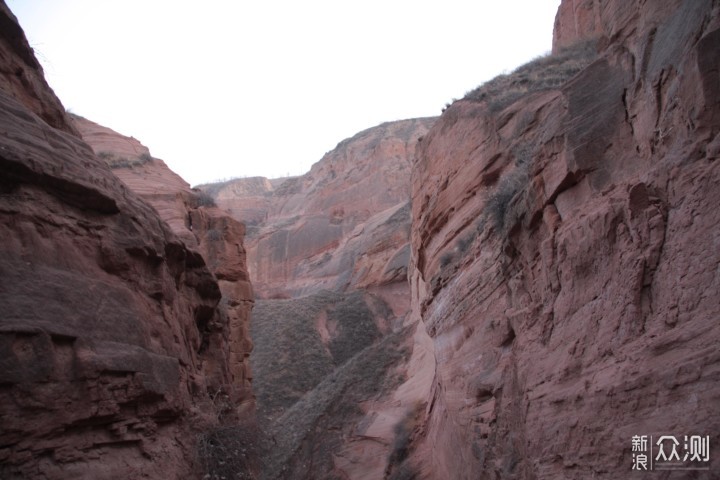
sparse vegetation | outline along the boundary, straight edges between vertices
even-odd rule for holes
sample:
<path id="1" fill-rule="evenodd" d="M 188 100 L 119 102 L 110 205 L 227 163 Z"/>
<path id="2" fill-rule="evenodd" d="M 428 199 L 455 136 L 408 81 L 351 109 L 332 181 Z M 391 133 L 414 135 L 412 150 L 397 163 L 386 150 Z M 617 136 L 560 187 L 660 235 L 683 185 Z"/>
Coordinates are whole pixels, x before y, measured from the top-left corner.
<path id="1" fill-rule="evenodd" d="M 192 190 L 205 192 L 209 195 L 214 196 L 218 194 L 224 187 L 237 180 L 242 177 L 232 177 L 198 185 Z"/>
<path id="2" fill-rule="evenodd" d="M 511 73 L 498 76 L 466 94 L 465 99 L 488 102 L 489 110 L 493 112 L 499 112 L 519 99 L 531 93 L 556 88 L 562 85 L 573 76 L 592 62 L 596 56 L 596 42 L 592 40 L 578 43 L 564 49 L 553 55 L 545 55 L 519 67 Z"/>
<path id="3" fill-rule="evenodd" d="M 450 264 L 453 260 L 454 256 L 452 252 L 445 252 L 441 255 L 440 260 L 440 264 L 441 268 L 443 268 Z"/>
<path id="4" fill-rule="evenodd" d="M 212 195 L 205 191 L 197 188 L 193 188 L 194 196 L 191 202 L 191 206 L 195 208 L 204 207 L 217 207 L 215 200 Z"/>
<path id="5" fill-rule="evenodd" d="M 256 396 L 259 422 L 274 446 L 265 458 L 264 478 L 304 478 L 309 462 L 318 478 L 329 478 L 322 475 L 331 471 L 333 454 L 342 443 L 345 428 L 363 414 L 361 404 L 390 390 L 405 377 L 391 368 L 410 353 L 405 344 L 411 329 L 381 336 L 374 322 L 373 312 L 382 311 L 382 306 L 362 292 L 346 293 L 323 291 L 307 297 L 275 300 L 256 300 L 251 327 L 254 349 L 250 357 L 254 370 L 253 388 Z"/>
<path id="6" fill-rule="evenodd" d="M 198 440 L 198 453 L 199 459 L 206 474 L 203 478 L 208 480 L 239 479 L 255 479 L 262 467 L 261 460 L 266 450 L 264 436 L 259 428 L 254 424 L 249 422 L 230 426 L 226 426 L 215 429 L 200 436 Z"/>
<path id="7" fill-rule="evenodd" d="M 409 465 L 403 464 L 398 468 L 393 471 L 387 478 L 389 480 L 415 480 L 418 476 L 417 472 L 411 467 Z"/>
<path id="8" fill-rule="evenodd" d="M 397 380 L 394 375 L 388 375 L 392 366 L 396 365 L 411 352 L 404 346 L 413 327 L 411 327 L 387 335 L 381 340 L 360 351 L 341 366 L 336 369 L 311 391 L 304 396 L 281 416 L 273 426 L 272 431 L 277 443 L 267 457 L 267 478 L 304 478 L 308 471 L 307 466 L 312 463 L 316 478 L 329 478 L 323 474 L 333 469 L 333 455 L 342 443 L 343 429 L 363 415 L 362 403 L 389 390 Z"/>
<path id="9" fill-rule="evenodd" d="M 476 237 L 476 236 L 471 233 L 462 237 L 458 239 L 457 244 L 457 248 L 460 253 L 465 253 L 468 249 Z"/>
<path id="10" fill-rule="evenodd" d="M 315 320 L 326 307 L 340 300 L 342 295 L 330 292 L 322 292 L 315 295 L 299 299 L 285 300 L 259 300 L 255 303 L 251 328 L 251 334 L 255 346 L 251 356 L 251 360 L 255 374 L 253 389 L 257 397 L 258 411 L 263 423 L 280 415 L 303 395 L 315 387 L 334 369 L 331 355 L 326 349 L 315 327 Z"/>
<path id="11" fill-rule="evenodd" d="M 328 320 L 337 326 L 337 336 L 330 341 L 329 348 L 335 365 L 341 365 L 359 351 L 373 343 L 381 335 L 374 322 L 372 313 L 368 308 L 364 300 L 362 292 L 354 292 L 344 298 L 328 311 Z"/>
<path id="12" fill-rule="evenodd" d="M 97 157 L 105 161 L 112 169 L 131 168 L 143 165 L 153 160 L 151 155 L 146 152 L 134 158 L 124 157 L 109 151 L 101 151 L 97 153 Z"/>
<path id="13" fill-rule="evenodd" d="M 389 459 L 388 458 L 387 478 L 393 480 L 410 480 L 416 477 L 416 474 L 407 461 L 409 455 L 414 433 L 418 425 L 418 419 L 422 411 L 422 404 L 417 403 L 414 407 L 409 409 L 401 420 L 395 425 L 394 429 L 395 437 Z"/>
<path id="14" fill-rule="evenodd" d="M 219 230 L 215 229 L 211 229 L 207 231 L 206 236 L 210 241 L 218 241 L 222 239 L 222 234 Z"/>
<path id="15" fill-rule="evenodd" d="M 501 177 L 495 190 L 486 201 L 486 210 L 493 221 L 497 232 L 503 232 L 506 226 L 510 224 L 510 205 L 514 198 L 525 189 L 529 181 L 528 168 L 528 164 L 524 164 Z"/>

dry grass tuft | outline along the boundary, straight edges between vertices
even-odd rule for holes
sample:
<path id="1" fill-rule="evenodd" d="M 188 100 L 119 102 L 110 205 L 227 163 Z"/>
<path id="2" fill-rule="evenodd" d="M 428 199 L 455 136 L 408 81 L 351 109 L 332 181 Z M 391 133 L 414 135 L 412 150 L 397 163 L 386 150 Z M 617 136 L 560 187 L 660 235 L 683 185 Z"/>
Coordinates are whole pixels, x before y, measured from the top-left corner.
<path id="1" fill-rule="evenodd" d="M 258 427 L 253 423 L 248 422 L 230 426 L 220 427 L 204 434 L 198 439 L 198 455 L 205 473 L 203 479 L 210 480 L 236 479 L 238 480 L 255 479 L 262 469 L 261 460 L 266 450 L 264 436 Z"/>
<path id="2" fill-rule="evenodd" d="M 141 166 L 150 162 L 153 160 L 152 156 L 148 153 L 144 153 L 135 158 L 123 157 L 119 156 L 112 152 L 106 151 L 101 151 L 97 153 L 97 157 L 105 161 L 112 169 L 127 168 L 132 168 L 137 166 Z"/>
<path id="3" fill-rule="evenodd" d="M 511 73 L 500 75 L 464 95 L 465 99 L 488 102 L 489 110 L 494 113 L 502 110 L 526 95 L 540 91 L 558 88 L 593 61 L 596 56 L 596 43 L 594 40 L 579 43 L 562 50 L 556 54 L 543 56 L 519 67 Z"/>

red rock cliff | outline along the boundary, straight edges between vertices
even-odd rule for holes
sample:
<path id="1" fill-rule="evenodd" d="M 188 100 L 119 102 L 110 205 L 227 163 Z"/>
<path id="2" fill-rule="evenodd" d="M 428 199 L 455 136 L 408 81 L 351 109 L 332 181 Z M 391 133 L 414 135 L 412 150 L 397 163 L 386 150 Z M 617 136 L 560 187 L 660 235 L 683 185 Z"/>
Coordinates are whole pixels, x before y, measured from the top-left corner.
<path id="1" fill-rule="evenodd" d="M 435 119 L 413 119 L 383 124 L 364 131 L 342 142 L 313 166 L 310 172 L 300 177 L 272 180 L 261 178 L 241 179 L 201 187 L 215 197 L 220 207 L 227 209 L 238 219 L 245 219 L 251 227 L 247 242 L 251 273 L 259 298 L 299 296 L 325 289 L 342 290 L 405 281 L 408 256 L 409 218 L 409 184 L 411 160 L 414 155 L 416 140 L 426 132 Z"/>
<path id="2" fill-rule="evenodd" d="M 197 249 L 177 236 L 146 202 L 124 185 L 77 135 L 77 130 L 43 78 L 42 71 L 11 12 L 4 5 L 0 6 L 0 211 L 1 236 L 0 275 L 0 475 L 4 478 L 191 478 L 199 472 L 195 452 L 195 439 L 206 429 L 216 425 L 221 415 L 233 414 L 217 392 L 230 392 L 237 377 L 235 357 L 243 355 L 227 337 L 234 325 L 230 311 L 217 306 L 251 296 L 242 290 L 248 284 L 241 257 L 237 255 L 243 227 L 203 209 L 190 210 L 198 231 L 221 230 L 218 243 L 202 235 Z"/>
<path id="3" fill-rule="evenodd" d="M 402 328 L 410 300 L 407 278 L 410 226 L 410 173 L 418 137 L 425 135 L 435 119 L 413 119 L 378 125 L 341 142 L 302 177 L 272 180 L 261 178 L 240 179 L 198 187 L 214 197 L 219 205 L 249 223 L 248 258 L 258 298 L 253 314 L 252 333 L 255 346 L 252 357 L 260 423 L 275 443 L 265 460 L 265 478 L 383 478 L 396 436 L 395 427 L 423 396 L 410 388 L 396 391 L 401 379 L 406 377 L 414 327 Z"/>
<path id="4" fill-rule="evenodd" d="M 435 373 L 422 424 L 413 434 L 415 452 L 408 462 L 425 478 L 632 478 L 632 435 L 710 435 L 710 445 L 718 445 L 720 384 L 718 247 L 720 186 L 720 15 L 717 1 L 601 2 L 564 0 L 560 8 L 555 33 L 556 53 L 593 33 L 600 36 L 598 56 L 565 81 L 536 87 L 532 83 L 583 62 L 571 56 L 558 71 L 552 60 L 540 61 L 453 104 L 423 139 L 413 171 L 412 286 L 414 312 L 431 338 Z M 698 478 L 712 478 L 720 468 L 716 455 L 710 462 Z M 510 95 L 527 78 L 522 95 Z"/>
<path id="5" fill-rule="evenodd" d="M 184 180 L 167 167 L 163 161 L 150 155 L 149 149 L 133 138 L 125 136 L 81 117 L 73 116 L 72 123 L 98 156 L 106 161 L 114 173 L 121 181 L 153 207 L 172 230 L 187 246 L 201 253 L 208 266 L 217 278 L 223 296 L 218 308 L 223 321 L 215 326 L 216 336 L 214 343 L 218 347 L 225 341 L 229 342 L 232 381 L 219 393 L 229 395 L 232 399 L 231 405 L 243 404 L 242 410 L 250 411 L 253 407 L 253 398 L 250 385 L 251 376 L 248 358 L 252 349 L 249 331 L 250 314 L 254 299 L 248 273 L 244 243 L 245 226 L 214 206 L 213 202 L 198 191 L 193 191 Z"/>

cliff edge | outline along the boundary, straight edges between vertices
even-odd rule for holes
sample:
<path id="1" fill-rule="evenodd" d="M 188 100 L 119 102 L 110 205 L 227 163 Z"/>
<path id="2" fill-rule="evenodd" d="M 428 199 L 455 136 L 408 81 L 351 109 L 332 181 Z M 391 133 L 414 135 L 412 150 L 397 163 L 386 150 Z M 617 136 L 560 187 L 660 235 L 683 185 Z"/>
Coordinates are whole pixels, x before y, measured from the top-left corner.
<path id="1" fill-rule="evenodd" d="M 720 17 L 717 1 L 607 2 L 563 0 L 557 16 L 554 55 L 530 63 L 475 90 L 449 107 L 422 141 L 413 170 L 411 274 L 413 316 L 421 321 L 432 345 L 435 373 L 422 421 L 411 437 L 414 452 L 404 464 L 422 478 L 633 478 L 638 452 L 631 449 L 633 436 L 702 436 L 717 445 L 720 419 L 717 412 L 720 368 L 718 313 L 720 251 L 716 248 L 718 229 L 720 126 Z M 712 479 L 720 465 L 712 456 L 693 475 Z M 687 470 L 671 478 L 690 478 Z"/>

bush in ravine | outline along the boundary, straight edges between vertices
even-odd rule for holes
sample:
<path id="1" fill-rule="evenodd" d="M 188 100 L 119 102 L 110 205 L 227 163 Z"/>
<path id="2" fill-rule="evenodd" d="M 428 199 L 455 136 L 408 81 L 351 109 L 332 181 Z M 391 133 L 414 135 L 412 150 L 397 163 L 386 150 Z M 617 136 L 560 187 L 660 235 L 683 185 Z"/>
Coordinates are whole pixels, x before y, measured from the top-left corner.
<path id="1" fill-rule="evenodd" d="M 416 478 L 416 473 L 407 460 L 409 456 L 414 433 L 418 426 L 418 421 L 423 409 L 423 405 L 419 403 L 413 407 L 409 408 L 401 420 L 395 425 L 394 429 L 395 437 L 389 459 L 388 458 L 387 478 L 394 480 L 408 480 Z"/>
<path id="2" fill-rule="evenodd" d="M 265 437 L 259 428 L 253 423 L 248 422 L 229 426 L 224 426 L 205 433 L 199 437 L 197 446 L 199 459 L 205 473 L 204 479 L 211 480 L 234 479 L 255 479 L 262 468 L 261 460 L 265 451 Z"/>

